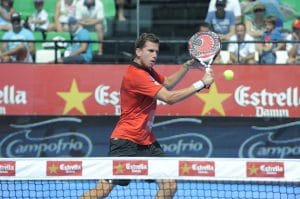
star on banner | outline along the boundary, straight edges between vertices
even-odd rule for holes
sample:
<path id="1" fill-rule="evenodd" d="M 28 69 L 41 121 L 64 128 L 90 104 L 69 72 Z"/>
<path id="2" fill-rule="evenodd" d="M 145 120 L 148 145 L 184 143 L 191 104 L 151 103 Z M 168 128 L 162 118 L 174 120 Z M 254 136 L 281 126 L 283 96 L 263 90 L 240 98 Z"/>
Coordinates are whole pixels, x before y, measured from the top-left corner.
<path id="1" fill-rule="evenodd" d="M 181 168 L 182 174 L 188 174 L 190 170 L 190 167 L 185 163 Z"/>
<path id="2" fill-rule="evenodd" d="M 250 176 L 257 175 L 258 169 L 256 166 L 252 165 L 251 166 L 249 169 L 249 174 Z"/>
<path id="3" fill-rule="evenodd" d="M 225 112 L 222 104 L 223 102 L 224 101 L 231 96 L 231 93 L 219 93 L 217 88 L 216 83 L 215 83 L 210 86 L 209 91 L 208 93 L 196 93 L 197 97 L 204 101 L 204 107 L 202 111 L 201 115 L 205 115 L 206 114 L 213 109 L 215 110 L 223 116 L 225 116 Z"/>
<path id="4" fill-rule="evenodd" d="M 53 174 L 57 173 L 58 167 L 55 165 L 53 164 L 49 167 L 48 168 L 51 174 L 52 174 L 55 173 Z"/>
<path id="5" fill-rule="evenodd" d="M 119 164 L 114 168 L 116 169 L 116 173 L 123 173 L 123 166 L 120 164 Z"/>
<path id="6" fill-rule="evenodd" d="M 69 112 L 73 109 L 75 109 L 79 111 L 81 113 L 85 115 L 86 115 L 86 111 L 84 105 L 83 106 L 83 101 L 87 99 L 91 94 L 91 92 L 80 92 L 78 88 L 77 83 L 75 79 L 73 79 L 71 87 L 69 91 L 67 92 L 57 92 L 57 96 L 58 95 L 63 99 L 64 99 L 66 103 L 64 109 L 63 114 L 67 114 Z"/>

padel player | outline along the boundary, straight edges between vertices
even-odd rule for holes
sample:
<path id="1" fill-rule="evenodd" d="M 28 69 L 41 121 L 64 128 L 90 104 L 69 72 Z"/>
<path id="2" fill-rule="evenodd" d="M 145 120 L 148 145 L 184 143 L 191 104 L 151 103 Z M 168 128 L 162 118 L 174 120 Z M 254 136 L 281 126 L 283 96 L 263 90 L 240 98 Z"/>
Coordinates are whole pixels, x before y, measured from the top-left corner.
<path id="1" fill-rule="evenodd" d="M 158 100 L 171 104 L 181 101 L 212 84 L 214 80 L 214 75 L 211 69 L 206 71 L 201 80 L 200 80 L 185 88 L 177 90 L 171 90 L 185 75 L 191 67 L 198 67 L 197 62 L 190 60 L 186 62 L 172 75 L 165 77 L 155 71 L 153 67 L 157 60 L 159 51 L 159 40 L 153 33 L 142 33 L 135 43 L 135 57 L 132 64 L 130 64 L 123 78 L 120 92 L 121 104 L 121 116 L 111 136 L 109 156 L 116 157 L 131 157 L 135 156 L 139 157 L 160 156 L 164 156 L 164 153 L 151 130 L 153 125 L 157 101 Z M 115 185 L 120 185 L 125 186 L 129 184 L 130 180 L 107 180 L 101 179 L 95 188 L 86 192 L 82 198 L 101 198 L 107 196 Z M 156 195 L 156 199 L 161 199 L 172 198 L 176 192 L 177 187 L 175 180 L 157 180 L 158 186 L 158 191 Z"/>

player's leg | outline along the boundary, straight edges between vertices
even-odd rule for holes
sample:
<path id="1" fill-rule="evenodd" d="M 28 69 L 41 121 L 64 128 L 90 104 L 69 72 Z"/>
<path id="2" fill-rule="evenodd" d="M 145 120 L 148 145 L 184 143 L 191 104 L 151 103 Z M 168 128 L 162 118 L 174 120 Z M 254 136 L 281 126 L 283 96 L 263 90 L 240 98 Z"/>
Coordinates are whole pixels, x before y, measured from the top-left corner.
<path id="1" fill-rule="evenodd" d="M 175 180 L 157 180 L 158 187 L 159 187 L 158 191 L 156 195 L 156 199 L 172 199 L 175 194 L 177 190 L 177 184 Z"/>
<path id="2" fill-rule="evenodd" d="M 101 199 L 108 196 L 108 195 L 111 191 L 112 190 L 114 185 L 108 181 L 104 180 L 99 180 L 99 181 L 95 188 L 88 190 L 90 191 L 85 192 L 83 196 L 80 197 L 80 199 Z"/>
<path id="3" fill-rule="evenodd" d="M 177 190 L 177 184 L 175 180 L 157 180 L 158 188 L 157 194 L 156 195 L 156 199 L 172 199 L 175 194 Z M 148 151 L 150 154 L 150 156 L 159 157 L 164 157 L 165 155 L 165 154 L 159 143 L 157 141 L 148 147 Z"/>
<path id="4" fill-rule="evenodd" d="M 114 185 L 127 186 L 130 182 L 130 180 L 106 180 L 102 179 L 104 180 L 99 180 L 99 181 L 95 188 L 91 189 L 82 196 L 81 199 L 94 199 L 103 198 L 109 195 L 109 194 L 114 186 Z M 109 156 L 112 157 L 122 157 L 131 156 L 136 153 L 136 144 L 124 139 L 111 139 L 110 141 Z"/>

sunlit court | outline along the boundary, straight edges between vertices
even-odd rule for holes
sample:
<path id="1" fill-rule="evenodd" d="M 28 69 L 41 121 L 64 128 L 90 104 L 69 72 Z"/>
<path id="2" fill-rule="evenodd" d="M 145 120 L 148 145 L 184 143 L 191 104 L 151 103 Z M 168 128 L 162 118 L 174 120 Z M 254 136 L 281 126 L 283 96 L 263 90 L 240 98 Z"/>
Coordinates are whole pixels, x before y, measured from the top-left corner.
<path id="1" fill-rule="evenodd" d="M 141 0 L 0 0 L 0 198 L 7 199 L 169 199 L 300 199 L 300 66 L 300 2 L 293 0 Z"/>

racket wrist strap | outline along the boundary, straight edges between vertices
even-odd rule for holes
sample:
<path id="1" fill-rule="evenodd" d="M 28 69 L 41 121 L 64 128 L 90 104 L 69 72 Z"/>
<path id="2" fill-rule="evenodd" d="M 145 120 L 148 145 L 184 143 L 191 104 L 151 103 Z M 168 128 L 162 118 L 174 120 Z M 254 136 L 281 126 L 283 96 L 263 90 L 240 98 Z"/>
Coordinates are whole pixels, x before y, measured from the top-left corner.
<path id="1" fill-rule="evenodd" d="M 205 83 L 201 80 L 198 81 L 194 83 L 193 84 L 193 85 L 195 88 L 197 92 L 201 90 L 206 87 Z"/>

